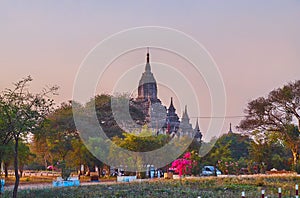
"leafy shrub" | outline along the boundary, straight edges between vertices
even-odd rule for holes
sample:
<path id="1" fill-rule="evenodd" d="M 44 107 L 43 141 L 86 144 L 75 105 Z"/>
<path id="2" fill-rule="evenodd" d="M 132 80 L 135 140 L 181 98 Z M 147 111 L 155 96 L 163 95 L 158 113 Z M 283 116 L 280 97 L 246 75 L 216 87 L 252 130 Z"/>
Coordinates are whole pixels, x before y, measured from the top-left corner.
<path id="1" fill-rule="evenodd" d="M 63 180 L 67 181 L 70 176 L 72 172 L 71 168 L 69 168 L 66 166 L 66 162 L 64 161 L 60 161 L 62 162 L 58 162 L 58 168 L 62 169 L 61 170 L 61 176 Z"/>

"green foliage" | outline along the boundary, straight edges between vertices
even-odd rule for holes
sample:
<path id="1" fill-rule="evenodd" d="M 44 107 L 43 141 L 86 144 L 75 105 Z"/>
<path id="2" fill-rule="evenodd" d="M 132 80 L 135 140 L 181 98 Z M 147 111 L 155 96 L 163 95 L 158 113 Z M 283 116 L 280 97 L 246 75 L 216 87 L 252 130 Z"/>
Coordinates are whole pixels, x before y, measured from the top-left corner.
<path id="1" fill-rule="evenodd" d="M 49 94 L 53 94 L 57 91 L 58 87 L 51 87 L 48 89 L 44 89 L 40 94 L 34 94 L 30 93 L 27 89 L 28 84 L 33 80 L 29 75 L 28 77 L 23 79 L 16 83 L 14 89 L 8 89 L 3 92 L 0 96 L 0 108 L 2 116 L 1 127 L 1 136 L 5 138 L 1 140 L 3 144 L 8 143 L 13 137 L 14 139 L 24 137 L 29 133 L 34 133 L 41 125 L 45 117 L 52 109 L 53 104 L 53 100 L 47 97 Z"/>
<path id="2" fill-rule="evenodd" d="M 53 100 L 48 96 L 51 94 L 55 94 L 59 87 L 55 86 L 45 89 L 40 93 L 36 94 L 30 93 L 27 87 L 32 80 L 33 79 L 29 76 L 14 84 L 14 89 L 7 89 L 0 94 L 0 112 L 1 122 L 0 130 L 1 144 L 7 144 L 13 140 L 14 142 L 14 160 L 15 176 L 16 180 L 15 184 L 13 197 L 16 197 L 18 188 L 19 180 L 19 176 L 18 171 L 19 167 L 18 156 L 18 152 L 19 142 L 24 138 L 30 133 L 35 133 L 37 129 L 41 127 L 43 122 L 45 118 L 53 109 Z"/>
<path id="3" fill-rule="evenodd" d="M 0 162 L 4 161 L 2 162 L 9 164 L 13 161 L 13 155 L 14 149 L 13 145 L 14 146 L 12 141 L 10 142 L 9 143 L 4 145 L 5 144 L 0 144 Z"/>
<path id="4" fill-rule="evenodd" d="M 65 160 L 65 159 L 69 152 L 73 150 L 72 143 L 72 141 L 79 138 L 78 132 L 77 132 L 73 118 L 72 108 L 71 103 L 65 104 L 67 103 L 62 103 L 60 107 L 58 108 L 52 113 L 47 117 L 49 124 L 44 129 L 42 133 L 42 135 L 46 135 L 47 137 L 47 141 L 49 150 L 53 153 L 56 158 L 56 160 Z"/>
<path id="5" fill-rule="evenodd" d="M 60 168 L 61 170 L 61 176 L 63 180 L 67 181 L 70 176 L 72 172 L 72 170 L 69 166 L 68 168 L 65 161 L 59 161 L 61 162 L 57 162 L 59 170 Z"/>
<path id="6" fill-rule="evenodd" d="M 52 113 L 47 117 L 47 120 L 44 124 L 44 128 L 40 132 L 35 134 L 34 142 L 35 144 L 34 146 L 35 150 L 38 154 L 43 156 L 40 161 L 46 160 L 48 163 L 44 164 L 46 168 L 49 164 L 53 165 L 58 161 L 65 161 L 66 165 L 74 169 L 78 168 L 83 164 L 92 169 L 96 166 L 104 166 L 97 158 L 92 155 L 83 143 L 79 136 L 79 133 L 76 128 L 73 117 L 72 106 L 71 100 L 69 103 L 63 103 Z"/>
<path id="7" fill-rule="evenodd" d="M 29 164 L 35 156 L 35 154 L 33 154 L 30 150 L 29 146 L 26 144 L 22 142 L 19 143 L 18 152 L 18 158 L 19 166 L 19 170 L 21 173 L 20 177 L 21 176 L 22 176 L 23 169 L 25 165 Z"/>
<path id="8" fill-rule="evenodd" d="M 94 111 L 93 107 L 95 108 L 98 120 L 101 127 L 107 136 L 107 137 L 112 138 L 116 136 L 121 137 L 122 137 L 123 132 L 124 132 L 117 123 L 116 120 L 115 116 L 120 117 L 122 117 L 122 111 L 119 112 L 114 115 L 113 116 L 112 107 L 112 102 L 115 106 L 114 109 L 118 110 L 118 104 L 124 102 L 128 101 L 128 100 L 127 96 L 118 96 L 114 97 L 109 95 L 101 94 L 103 95 L 98 95 L 91 99 L 85 106 L 85 111 L 90 112 L 90 111 Z M 128 106 L 129 104 L 129 112 L 132 119 L 134 121 L 137 123 L 143 124 L 144 123 L 145 117 L 141 110 L 138 109 L 134 104 L 130 103 L 126 105 Z"/>
<path id="9" fill-rule="evenodd" d="M 143 162 L 143 160 L 140 153 L 138 152 L 145 152 L 150 151 L 161 148 L 164 144 L 165 145 L 168 140 L 169 136 L 160 134 L 161 135 L 152 135 L 152 132 L 150 131 L 146 128 L 144 128 L 140 134 L 123 133 L 123 138 L 118 137 L 114 137 L 112 141 L 113 141 L 113 143 L 109 149 L 109 155 L 108 157 L 111 162 L 111 164 L 116 164 L 114 165 L 119 166 L 121 162 L 121 164 L 126 164 L 129 166 L 138 168 L 142 166 Z M 135 155 L 126 157 L 128 154 L 125 152 L 120 152 L 119 147 L 123 148 L 127 150 L 134 151 Z"/>
<path id="10" fill-rule="evenodd" d="M 168 140 L 168 136 L 160 134 L 161 135 L 156 136 L 152 135 L 152 132 L 144 130 L 138 135 L 136 135 L 128 133 L 123 133 L 124 138 L 115 137 L 113 138 L 113 142 L 117 145 L 123 148 L 131 151 L 140 152 L 144 152 L 154 150 L 159 148 L 163 146 Z"/>
<path id="11" fill-rule="evenodd" d="M 300 95 L 300 80 L 299 80 L 283 86 L 283 87 L 271 91 L 267 97 L 261 97 L 256 99 L 249 102 L 247 108 L 245 109 L 246 117 L 240 122 L 239 129 L 252 133 L 261 133 L 261 134 L 265 140 L 269 137 L 269 133 L 278 133 L 277 138 L 289 148 L 292 154 L 292 167 L 294 170 L 299 160 L 299 155 L 300 135 L 299 131 L 300 125 L 300 105 L 299 101 Z M 294 126 L 294 121 L 297 121 L 298 126 Z"/>
<path id="12" fill-rule="evenodd" d="M 238 175 L 239 173 L 239 171 L 240 167 L 238 162 L 230 161 L 225 161 L 219 160 L 216 166 L 220 171 L 222 171 L 223 174 L 232 175 Z"/>
<path id="13" fill-rule="evenodd" d="M 196 176 L 200 174 L 201 167 L 200 164 L 200 159 L 201 159 L 197 151 L 193 150 L 192 149 L 191 154 L 192 165 L 192 169 L 191 171 L 192 175 Z"/>
<path id="14" fill-rule="evenodd" d="M 268 133 L 267 136 L 261 136 L 261 133 L 255 133 L 254 131 L 253 135 L 254 141 L 250 143 L 249 152 L 249 158 L 251 159 L 252 163 L 256 163 L 257 164 L 259 169 L 257 172 L 264 172 L 264 170 L 269 170 L 273 168 L 280 170 L 284 169 L 288 170 L 290 169 L 289 164 L 289 159 L 291 158 L 291 154 L 287 147 L 280 140 L 277 135 L 280 135 L 277 133 Z M 262 166 L 263 163 L 266 166 Z M 251 172 L 255 172 L 253 169 Z"/>
<path id="15" fill-rule="evenodd" d="M 222 164 L 225 162 L 231 164 L 229 163 L 237 162 L 241 159 L 245 161 L 248 157 L 249 153 L 248 149 L 251 142 L 250 138 L 244 135 L 238 134 L 225 134 L 216 140 L 216 142 L 210 152 L 200 160 L 203 165 L 216 165 L 218 162 L 223 161 L 221 162 L 223 163 L 218 165 L 224 170 L 221 170 L 222 172 L 226 170 L 226 168 L 223 168 Z"/>

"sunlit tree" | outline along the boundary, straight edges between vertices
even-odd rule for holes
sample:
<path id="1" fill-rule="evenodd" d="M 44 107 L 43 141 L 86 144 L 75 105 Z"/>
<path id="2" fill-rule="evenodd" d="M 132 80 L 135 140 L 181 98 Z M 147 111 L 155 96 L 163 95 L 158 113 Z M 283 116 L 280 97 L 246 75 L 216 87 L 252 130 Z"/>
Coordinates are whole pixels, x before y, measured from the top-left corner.
<path id="1" fill-rule="evenodd" d="M 266 139 L 269 133 L 279 133 L 278 138 L 280 138 L 290 150 L 293 156 L 293 167 L 295 168 L 298 162 L 299 158 L 300 132 L 299 134 L 300 120 L 300 80 L 293 82 L 288 84 L 280 88 L 271 91 L 267 97 L 260 97 L 256 99 L 249 102 L 247 108 L 245 109 L 246 117 L 240 123 L 239 128 L 244 131 L 251 133 L 255 131 L 259 131 L 260 133 L 265 134 Z"/>
<path id="2" fill-rule="evenodd" d="M 6 144 L 11 141 L 15 142 L 14 143 L 14 163 L 15 179 L 15 184 L 13 192 L 13 197 L 17 197 L 17 192 L 19 184 L 20 176 L 18 172 L 19 170 L 18 154 L 19 148 L 19 144 L 20 140 L 26 138 L 29 133 L 34 133 L 41 125 L 46 117 L 53 109 L 53 99 L 51 99 L 51 95 L 55 94 L 59 87 L 55 86 L 46 88 L 37 94 L 31 93 L 28 89 L 29 84 L 33 79 L 29 76 L 14 84 L 14 89 L 7 89 L 1 93 L 0 98 L 1 124 L 0 128 L 2 144 Z"/>

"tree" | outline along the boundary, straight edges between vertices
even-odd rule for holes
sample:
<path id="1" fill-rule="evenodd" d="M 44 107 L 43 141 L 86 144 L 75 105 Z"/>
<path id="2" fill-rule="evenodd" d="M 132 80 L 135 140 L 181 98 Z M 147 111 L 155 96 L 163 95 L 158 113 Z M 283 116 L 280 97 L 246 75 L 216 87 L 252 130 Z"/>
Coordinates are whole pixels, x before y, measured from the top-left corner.
<path id="1" fill-rule="evenodd" d="M 85 165 L 87 166 L 89 170 L 91 170 L 96 166 L 100 168 L 102 168 L 104 164 L 98 159 L 90 153 L 91 152 L 87 149 L 86 145 L 84 145 L 81 139 L 77 139 L 72 141 L 73 151 L 71 151 L 67 157 L 67 160 L 65 160 L 69 163 L 67 165 L 71 167 L 75 167 L 80 168 L 81 165 Z M 100 173 L 100 171 L 98 168 L 99 172 L 97 173 Z"/>
<path id="2" fill-rule="evenodd" d="M 20 173 L 20 177 L 24 176 L 23 175 L 23 170 L 24 166 L 28 164 L 35 156 L 34 154 L 30 152 L 30 150 L 29 146 L 24 143 L 25 142 L 20 142 L 19 144 L 18 153 L 19 169 Z"/>
<path id="3" fill-rule="evenodd" d="M 90 101 L 86 103 L 85 107 L 85 111 L 90 111 L 88 110 L 94 111 L 93 107 L 94 108 L 95 108 L 98 120 L 101 127 L 107 136 L 108 137 L 112 139 L 112 138 L 116 136 L 121 137 L 124 131 L 118 124 L 116 121 L 116 117 L 121 117 L 122 115 L 122 110 L 114 115 L 112 111 L 112 103 L 114 103 L 116 109 L 118 109 L 119 102 L 120 103 L 124 104 L 124 101 L 128 101 L 128 98 L 124 98 L 127 96 L 116 96 L 116 97 L 109 95 L 101 94 L 103 95 L 98 95 L 91 99 Z M 145 120 L 145 116 L 142 111 L 133 104 L 129 102 L 129 112 L 132 119 L 137 123 L 141 123 L 143 124 Z M 122 118 L 121 118 L 123 122 L 127 119 L 125 117 L 124 121 Z"/>
<path id="4" fill-rule="evenodd" d="M 2 157 L 1 157 L 4 164 L 4 167 L 5 177 L 8 177 L 8 167 L 10 166 L 14 159 L 13 157 L 14 155 L 14 148 L 13 141 L 12 141 L 8 143 L 8 144 L 0 146 L 0 153 Z M 24 165 L 25 165 L 32 160 L 30 159 L 35 156 L 31 153 L 29 148 L 24 142 L 20 141 L 19 143 L 18 154 L 19 167 L 20 175 L 22 178 L 23 169 Z"/>
<path id="5" fill-rule="evenodd" d="M 5 116 L 5 112 L 4 110 L 5 104 L 1 97 L 0 98 L 0 165 L 3 161 L 4 165 L 5 171 L 5 177 L 8 177 L 8 170 L 7 168 L 12 159 L 9 157 L 13 155 L 13 147 L 10 135 L 6 129 L 6 123 L 7 121 Z"/>
<path id="6" fill-rule="evenodd" d="M 58 162 L 64 162 L 65 168 L 80 168 L 80 165 L 83 164 L 87 165 L 91 169 L 96 166 L 102 166 L 102 163 L 93 156 L 86 147 L 83 143 L 79 136 L 79 133 L 76 128 L 73 117 L 72 106 L 73 101 L 63 103 L 50 114 L 46 118 L 43 129 L 34 135 L 34 151 L 39 155 L 44 156 L 39 161 L 44 160 L 45 167 L 47 167 L 49 162 L 53 165 Z"/>
<path id="7" fill-rule="evenodd" d="M 5 177 L 7 178 L 8 176 L 8 168 L 13 161 L 14 146 L 12 141 L 4 145 L 5 144 L 0 145 L 0 163 L 3 162 L 4 168 Z"/>
<path id="8" fill-rule="evenodd" d="M 63 103 L 51 113 L 48 115 L 43 124 L 45 126 L 41 130 L 37 131 L 34 135 L 33 142 L 32 146 L 34 153 L 38 155 L 38 161 L 44 164 L 45 168 L 46 169 L 50 163 L 52 165 L 59 160 L 63 160 L 72 149 L 72 139 L 79 137 L 74 123 L 72 111 L 71 101 L 68 103 Z"/>
<path id="9" fill-rule="evenodd" d="M 14 143 L 14 162 L 15 180 L 15 184 L 13 192 L 13 198 L 17 197 L 17 192 L 19 184 L 20 176 L 18 172 L 19 170 L 19 163 L 18 158 L 19 144 L 20 140 L 24 139 L 29 133 L 33 133 L 40 127 L 43 122 L 45 118 L 53 109 L 53 100 L 48 96 L 51 94 L 55 94 L 59 87 L 55 86 L 43 89 L 40 93 L 36 94 L 30 93 L 27 88 L 29 84 L 33 79 L 29 76 L 25 78 L 14 84 L 14 89 L 5 89 L 0 96 L 0 107 L 2 119 L 1 124 L 0 130 L 2 138 L 2 143 L 6 144 L 11 141 L 15 142 Z"/>
<path id="10" fill-rule="evenodd" d="M 224 144 L 218 143 L 218 140 L 212 149 L 202 160 L 203 161 L 212 165 L 215 165 L 219 160 L 226 161 L 233 161 L 232 155 L 231 152 L 230 147 L 232 143 L 231 141 Z"/>
<path id="11" fill-rule="evenodd" d="M 109 155 L 108 160 L 109 158 L 111 164 L 117 167 L 121 165 L 127 165 L 128 167 L 135 168 L 140 175 L 142 169 L 141 166 L 145 165 L 146 162 L 154 165 L 156 164 L 151 157 L 146 159 L 142 153 L 145 152 L 155 150 L 160 148 L 164 146 L 167 141 L 169 140 L 169 136 L 160 134 L 158 135 L 153 135 L 151 130 L 150 130 L 145 126 L 142 131 L 138 134 L 128 133 L 124 133 L 122 138 L 117 136 L 112 139 L 113 143 L 109 149 Z M 91 142 L 95 151 L 100 150 L 97 152 L 103 152 L 100 147 L 99 150 L 95 143 L 101 141 L 98 137 L 97 141 L 96 139 Z M 120 147 L 126 150 L 124 151 L 119 151 L 116 147 Z M 132 156 L 125 151 L 133 151 L 134 153 Z M 166 157 L 168 156 L 162 155 Z"/>
<path id="12" fill-rule="evenodd" d="M 274 133 L 269 134 L 267 138 L 262 134 L 258 131 L 254 131 L 252 134 L 252 137 L 254 141 L 251 142 L 249 148 L 249 168 L 255 164 L 261 167 L 257 167 L 260 168 L 260 172 L 264 172 L 263 168 L 269 170 L 273 168 L 280 169 L 289 169 L 288 164 L 288 158 L 292 157 L 289 151 L 280 139 L 279 140 L 278 134 Z M 252 172 L 252 170 L 249 171 Z"/>
<path id="13" fill-rule="evenodd" d="M 292 83 L 290 83 L 280 88 L 271 91 L 267 97 L 260 97 L 254 100 L 249 102 L 247 108 L 245 109 L 246 117 L 240 123 L 239 128 L 244 131 L 248 131 L 250 134 L 254 131 L 258 131 L 262 133 L 267 137 L 269 133 L 277 133 L 281 134 L 278 136 L 287 146 L 291 150 L 293 157 L 293 167 L 296 167 L 299 157 L 300 133 L 299 134 L 300 120 L 300 106 L 299 102 L 300 96 L 300 80 L 299 80 Z M 297 125 L 298 123 L 297 130 L 294 128 L 296 121 Z"/>
<path id="14" fill-rule="evenodd" d="M 34 136 L 33 140 L 31 143 L 30 147 L 33 153 L 36 155 L 34 163 L 32 165 L 39 167 L 44 167 L 44 169 L 48 169 L 47 168 L 50 164 L 53 165 L 53 155 L 50 150 L 49 145 L 48 147 L 47 136 L 45 132 L 44 136 L 42 132 L 37 132 L 39 133 L 35 133 Z"/>
<path id="15" fill-rule="evenodd" d="M 45 162 L 45 166 L 48 166 L 47 161 L 48 159 L 53 166 L 54 162 L 60 161 L 64 161 L 68 154 L 74 149 L 72 144 L 73 140 L 79 139 L 79 135 L 76 129 L 75 124 L 73 118 L 72 107 L 71 102 L 68 103 L 63 103 L 51 113 L 47 115 L 46 119 L 44 122 L 44 127 L 34 135 L 35 151 L 40 152 L 44 156 Z M 48 149 L 43 149 L 43 147 L 46 148 Z M 43 146 L 41 149 L 41 145 Z"/>
<path id="16" fill-rule="evenodd" d="M 247 136 L 235 133 L 231 133 L 233 134 L 225 134 L 216 140 L 216 142 L 211 150 L 203 159 L 203 161 L 208 162 L 212 164 L 214 164 L 220 160 L 225 161 L 238 161 L 242 158 L 248 158 L 248 154 L 249 154 L 248 150 L 249 144 L 251 141 L 249 137 Z"/>

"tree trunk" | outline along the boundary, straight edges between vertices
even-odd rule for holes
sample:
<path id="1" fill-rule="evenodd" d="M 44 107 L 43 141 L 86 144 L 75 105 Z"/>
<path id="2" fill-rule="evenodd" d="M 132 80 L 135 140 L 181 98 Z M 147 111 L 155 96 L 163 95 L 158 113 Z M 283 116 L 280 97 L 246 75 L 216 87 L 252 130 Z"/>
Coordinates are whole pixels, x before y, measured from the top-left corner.
<path id="1" fill-rule="evenodd" d="M 292 165 L 294 172 L 296 170 L 297 162 L 297 155 L 298 157 L 297 149 L 291 149 L 291 150 L 293 157 L 293 167 Z"/>
<path id="2" fill-rule="evenodd" d="M 4 163 L 4 166 L 5 178 L 8 178 L 8 163 Z"/>
<path id="3" fill-rule="evenodd" d="M 20 167 L 19 170 L 20 174 L 20 178 L 24 177 L 23 176 L 23 167 L 18 166 Z"/>
<path id="4" fill-rule="evenodd" d="M 13 191 L 13 198 L 17 198 L 17 193 L 19 184 L 20 176 L 19 178 L 18 167 L 18 144 L 19 138 L 17 135 L 15 138 L 14 156 L 14 162 L 15 178 L 15 183 Z"/>

